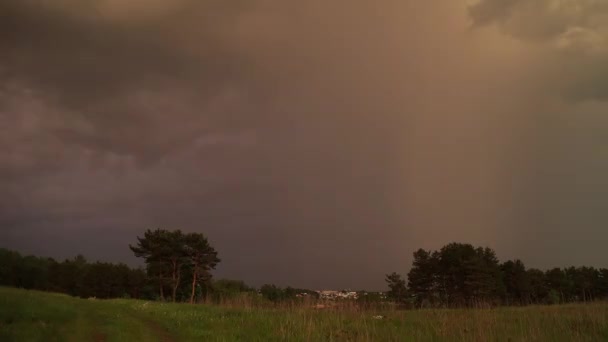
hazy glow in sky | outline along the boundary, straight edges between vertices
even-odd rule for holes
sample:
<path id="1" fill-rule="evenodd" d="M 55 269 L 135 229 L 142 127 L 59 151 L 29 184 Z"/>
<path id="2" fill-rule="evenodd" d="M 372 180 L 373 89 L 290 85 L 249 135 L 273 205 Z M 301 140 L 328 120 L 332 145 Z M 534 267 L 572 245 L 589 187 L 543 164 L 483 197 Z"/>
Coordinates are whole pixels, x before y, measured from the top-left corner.
<path id="1" fill-rule="evenodd" d="M 412 252 L 418 248 L 438 248 L 452 240 L 493 246 L 501 259 L 520 257 L 530 266 L 601 265 L 608 221 L 608 141 L 606 136 L 608 121 L 608 2 L 596 0 L 484 0 L 475 2 L 444 0 L 323 1 L 117 0 L 76 1 L 10 0 L 0 3 L 0 192 L 0 246 L 40 255 L 66 257 L 81 253 L 91 258 L 135 263 L 126 246 L 147 228 L 163 227 L 205 232 L 221 254 L 218 276 L 244 279 L 253 284 L 270 283 L 308 287 L 382 288 L 384 273 L 408 271 Z"/>

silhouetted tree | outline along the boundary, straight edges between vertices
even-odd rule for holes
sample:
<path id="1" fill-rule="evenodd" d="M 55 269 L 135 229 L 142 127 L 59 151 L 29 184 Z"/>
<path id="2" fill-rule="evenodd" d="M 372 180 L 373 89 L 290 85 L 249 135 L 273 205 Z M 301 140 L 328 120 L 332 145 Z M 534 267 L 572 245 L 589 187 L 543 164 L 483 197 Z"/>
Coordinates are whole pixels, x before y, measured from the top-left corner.
<path id="1" fill-rule="evenodd" d="M 571 297 L 577 298 L 575 300 L 586 302 L 594 299 L 597 291 L 597 285 L 599 278 L 599 273 L 594 267 L 577 267 L 579 268 L 572 267 L 566 268 L 566 275 L 568 278 L 571 285 Z"/>
<path id="2" fill-rule="evenodd" d="M 522 261 L 518 260 L 513 261 L 507 261 L 502 264 L 501 268 L 505 290 L 505 294 L 504 296 L 506 304 L 516 303 L 521 305 L 528 304 L 531 299 L 531 292 L 532 292 L 529 275 Z"/>
<path id="3" fill-rule="evenodd" d="M 0 285 L 48 291 L 60 292 L 81 297 L 113 298 L 128 296 L 134 298 L 142 298 L 145 294 L 145 274 L 142 270 L 132 269 L 123 264 L 97 263 L 89 263 L 81 254 L 75 258 L 58 262 L 50 258 L 41 258 L 33 256 L 22 256 L 18 253 L 0 249 Z"/>
<path id="4" fill-rule="evenodd" d="M 557 295 L 560 302 L 564 302 L 570 300 L 571 289 L 572 287 L 568 278 L 564 270 L 558 268 L 554 268 L 545 272 L 545 278 L 546 286 L 549 291 L 554 291 Z"/>
<path id="5" fill-rule="evenodd" d="M 405 280 L 400 275 L 395 272 L 386 275 L 386 280 L 389 290 L 387 294 L 389 298 L 393 300 L 397 303 L 404 303 L 407 297 L 407 289 Z"/>
<path id="6" fill-rule="evenodd" d="M 241 280 L 219 279 L 221 280 L 211 281 L 209 285 L 209 290 L 212 296 L 215 301 L 220 301 L 223 299 L 227 299 L 234 298 L 243 293 L 252 293 L 256 290 L 248 286 Z"/>
<path id="7" fill-rule="evenodd" d="M 137 237 L 138 242 L 136 246 L 129 245 L 130 249 L 134 252 L 135 256 L 143 258 L 148 265 L 148 271 L 153 272 L 159 282 L 159 294 L 162 301 L 164 298 L 164 286 L 168 278 L 171 287 L 172 295 L 172 301 L 176 302 L 177 291 L 181 281 L 181 272 L 184 265 L 186 257 L 184 247 L 184 235 L 180 230 L 170 231 L 159 229 L 146 231 L 143 238 Z"/>
<path id="8" fill-rule="evenodd" d="M 478 303 L 491 301 L 499 295 L 502 289 L 502 284 L 500 276 L 500 269 L 494 251 L 488 248 L 475 248 L 469 244 L 452 243 L 445 246 L 439 251 L 438 260 L 438 275 L 440 292 L 444 294 L 444 299 L 447 305 L 470 305 Z"/>
<path id="9" fill-rule="evenodd" d="M 598 294 L 598 299 L 607 299 L 608 297 L 608 269 L 604 268 L 602 268 L 598 270 L 597 286 Z"/>
<path id="10" fill-rule="evenodd" d="M 425 302 L 432 303 L 438 295 L 438 276 L 437 272 L 438 260 L 438 253 L 433 253 L 420 249 L 413 253 L 413 264 L 408 276 L 408 289 L 411 295 L 414 296 L 417 306 L 421 307 Z"/>
<path id="11" fill-rule="evenodd" d="M 167 256 L 170 252 L 166 243 L 168 232 L 165 230 L 155 229 L 157 230 L 146 230 L 143 238 L 137 237 L 138 242 L 136 246 L 129 245 L 129 247 L 133 252 L 136 257 L 143 258 L 147 266 L 148 275 L 157 278 L 159 289 L 159 296 L 161 300 L 165 300 L 164 292 L 165 280 L 165 276 L 168 266 Z"/>
<path id="12" fill-rule="evenodd" d="M 275 285 L 271 284 L 265 284 L 260 288 L 260 292 L 263 297 L 271 301 L 276 302 L 281 301 L 284 297 L 284 295 L 282 289 L 281 289 Z"/>
<path id="13" fill-rule="evenodd" d="M 183 289 L 185 285 L 182 276 L 185 271 L 190 277 L 190 301 L 194 302 L 197 284 L 202 281 L 208 281 L 211 277 L 209 271 L 215 268 L 218 262 L 217 253 L 209 244 L 203 234 L 195 233 L 185 234 L 178 230 L 170 231 L 158 229 L 145 231 L 143 238 L 137 237 L 138 242 L 136 246 L 129 246 L 137 257 L 142 257 L 148 265 L 147 269 L 150 275 L 158 277 L 160 298 L 164 300 L 164 285 L 168 278 L 172 293 L 172 301 L 177 301 L 179 289 L 181 299 L 185 294 Z"/>
<path id="14" fill-rule="evenodd" d="M 385 298 L 384 293 L 380 292 L 379 292 L 357 291 L 358 296 L 357 301 L 360 305 L 369 307 L 377 305 L 383 302 Z"/>
<path id="15" fill-rule="evenodd" d="M 217 256 L 217 253 L 213 247 L 211 247 L 207 239 L 203 234 L 197 233 L 191 233 L 184 236 L 184 248 L 186 259 L 191 268 L 192 278 L 190 303 L 194 303 L 195 293 L 197 283 L 201 281 L 208 281 L 211 277 L 209 272 L 216 267 L 220 260 Z"/>
<path id="16" fill-rule="evenodd" d="M 11 251 L 4 249 L 0 249 L 0 285 L 7 286 L 17 287 L 17 268 L 21 261 L 21 256 L 18 252 Z"/>

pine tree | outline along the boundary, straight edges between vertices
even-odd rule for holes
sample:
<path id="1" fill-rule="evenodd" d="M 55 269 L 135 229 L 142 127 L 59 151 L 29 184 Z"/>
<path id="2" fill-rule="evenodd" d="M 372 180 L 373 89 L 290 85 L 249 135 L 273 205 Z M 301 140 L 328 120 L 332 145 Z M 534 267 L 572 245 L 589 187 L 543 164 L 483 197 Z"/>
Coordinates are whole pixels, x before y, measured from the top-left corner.
<path id="1" fill-rule="evenodd" d="M 394 272 L 386 276 L 386 280 L 389 288 L 388 297 L 393 300 L 397 303 L 404 303 L 406 299 L 407 293 L 407 289 L 406 284 L 404 279 L 403 281 L 402 276 Z"/>
<path id="2" fill-rule="evenodd" d="M 220 261 L 214 248 L 210 246 L 208 240 L 203 234 L 195 233 L 191 233 L 184 236 L 185 250 L 185 254 L 190 267 L 191 267 L 192 277 L 190 302 L 194 304 L 194 301 L 197 284 L 202 281 L 208 281 L 210 278 L 210 270 L 214 269 Z"/>
<path id="3" fill-rule="evenodd" d="M 438 289 L 437 264 L 438 260 L 437 259 L 438 255 L 421 249 L 413 253 L 413 266 L 408 274 L 408 287 L 409 291 L 415 299 L 417 306 L 423 306 L 425 302 L 432 303 L 438 295 L 436 292 Z"/>

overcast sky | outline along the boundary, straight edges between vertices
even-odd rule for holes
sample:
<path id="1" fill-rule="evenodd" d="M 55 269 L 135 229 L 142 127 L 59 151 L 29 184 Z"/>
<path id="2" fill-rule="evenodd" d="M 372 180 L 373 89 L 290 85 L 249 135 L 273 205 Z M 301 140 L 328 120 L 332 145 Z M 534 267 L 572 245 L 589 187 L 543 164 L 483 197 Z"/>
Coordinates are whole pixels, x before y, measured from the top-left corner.
<path id="1" fill-rule="evenodd" d="M 61 259 L 81 253 L 90 259 L 138 264 L 127 247 L 146 229 L 158 227 L 205 233 L 221 255 L 216 276 L 241 279 L 256 286 L 266 283 L 312 288 L 383 289 L 386 272 L 407 273 L 415 248 L 438 248 L 454 240 L 493 247 L 500 259 L 521 258 L 531 267 L 581 265 L 606 266 L 608 227 L 608 2 L 601 0 L 379 0 L 247 0 L 1 0 L 0 9 L 0 247 Z"/>

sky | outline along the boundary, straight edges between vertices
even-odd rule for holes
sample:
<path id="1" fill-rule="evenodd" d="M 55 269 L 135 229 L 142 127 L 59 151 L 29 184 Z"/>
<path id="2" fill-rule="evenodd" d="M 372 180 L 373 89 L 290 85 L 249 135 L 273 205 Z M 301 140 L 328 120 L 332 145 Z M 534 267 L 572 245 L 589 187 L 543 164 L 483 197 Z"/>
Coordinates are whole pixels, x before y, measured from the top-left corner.
<path id="1" fill-rule="evenodd" d="M 574 265 L 606 266 L 605 247 L 608 237 L 608 5 L 604 0 L 381 0 L 377 1 L 349 0 L 127 0 L 3 0 L 0 7 L 0 247 L 62 259 L 80 253 L 93 260 L 140 264 L 127 247 L 147 229 L 164 228 L 205 233 L 222 258 L 215 277 L 242 279 L 255 286 L 266 283 L 311 288 L 384 289 L 384 274 L 396 271 L 406 275 L 416 248 L 435 249 L 454 241 L 493 247 L 501 260 L 520 258 L 529 266 L 543 268 Z"/>

